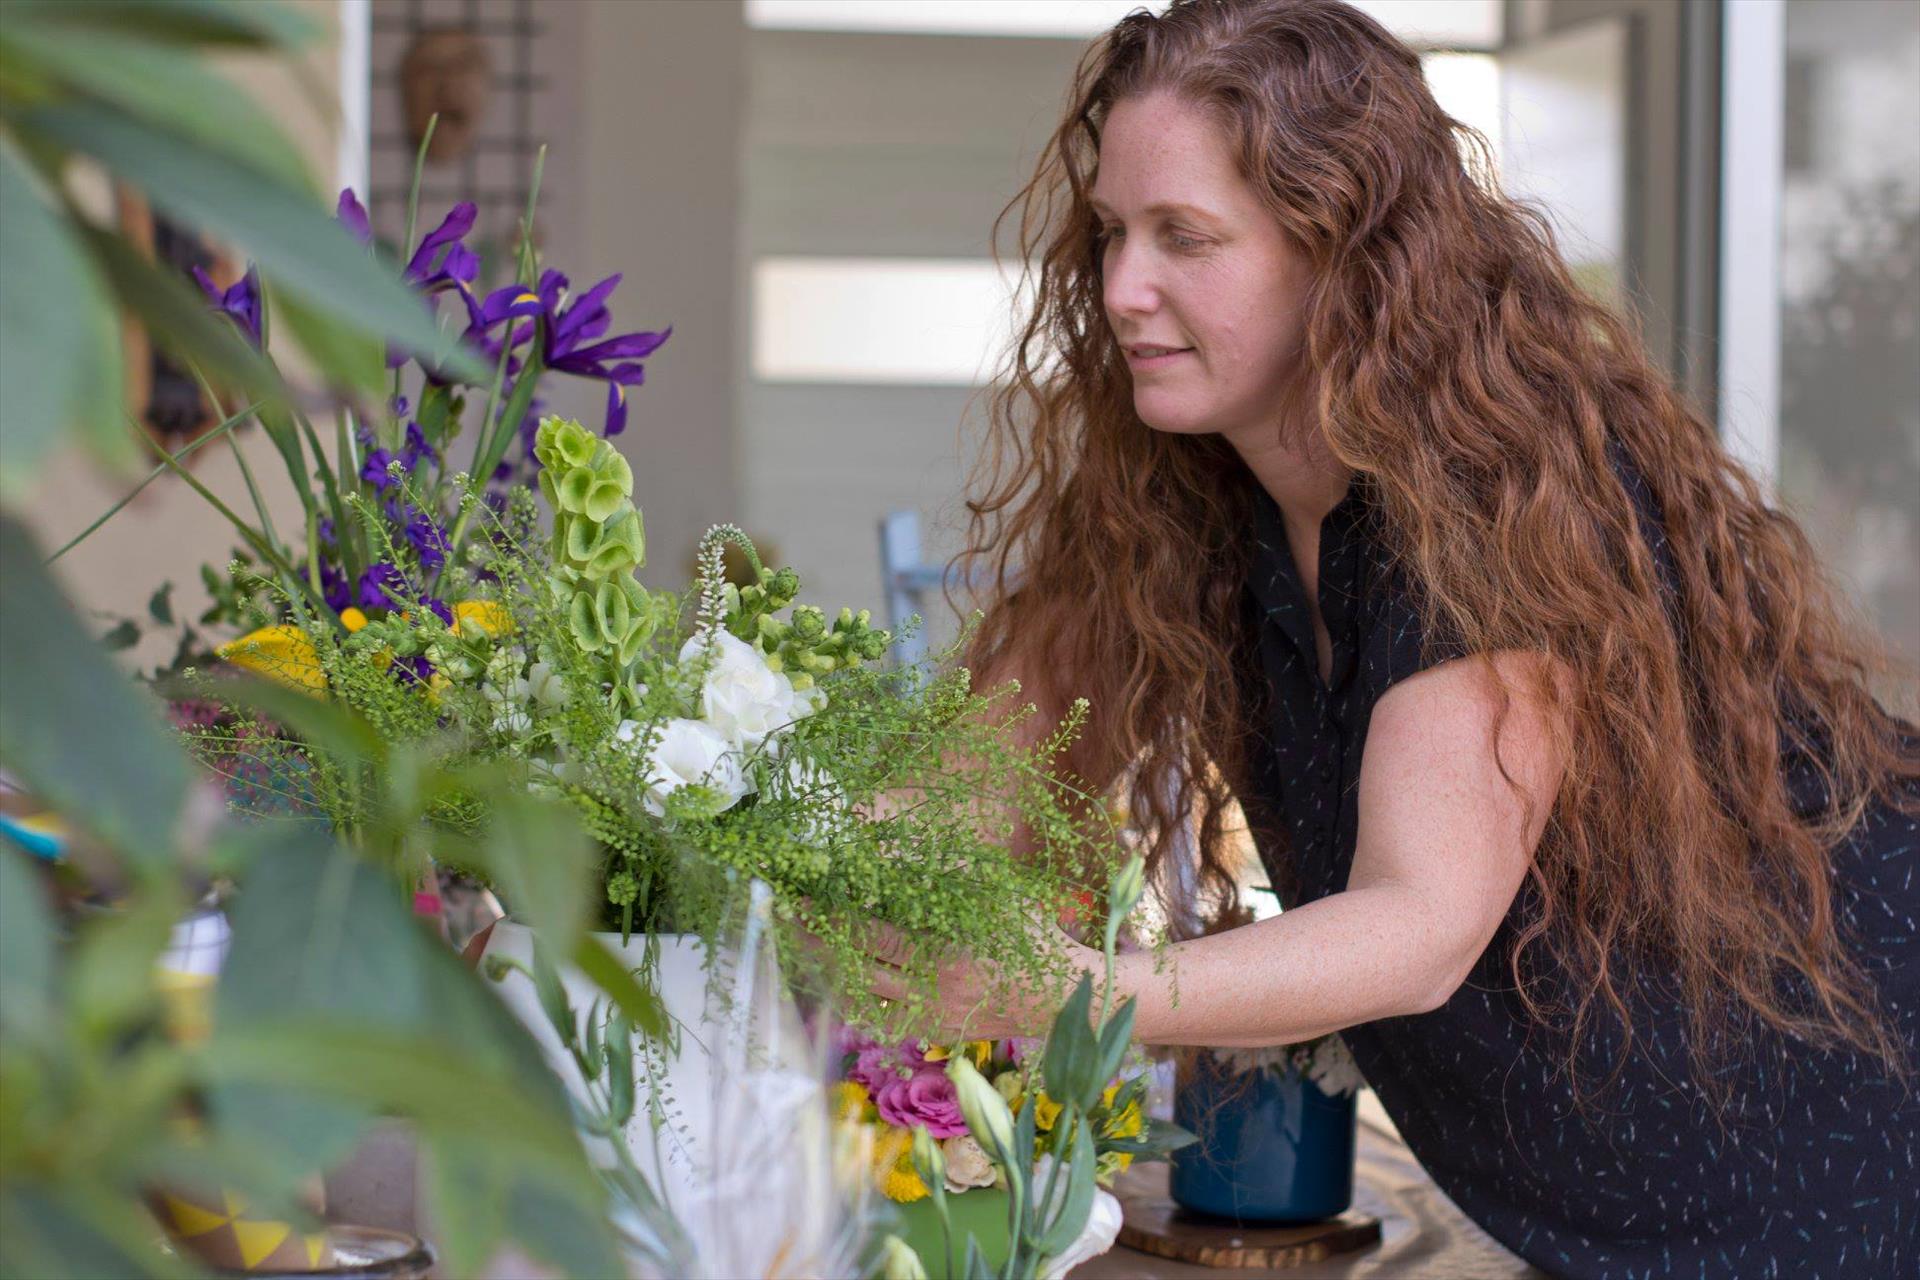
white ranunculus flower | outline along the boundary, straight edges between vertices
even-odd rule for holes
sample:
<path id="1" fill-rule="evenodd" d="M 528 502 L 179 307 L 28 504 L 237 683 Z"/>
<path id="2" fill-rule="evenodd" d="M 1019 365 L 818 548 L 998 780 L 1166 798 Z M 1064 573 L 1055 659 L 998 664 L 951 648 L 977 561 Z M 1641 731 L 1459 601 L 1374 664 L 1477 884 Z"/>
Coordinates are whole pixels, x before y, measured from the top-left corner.
<path id="1" fill-rule="evenodd" d="M 752 646 L 723 630 L 712 636 L 714 646 L 701 691 L 701 718 L 739 748 L 758 748 L 772 735 L 815 710 L 816 698 L 796 692 L 788 675 L 770 669 L 763 655 Z M 699 661 L 707 639 L 696 635 L 684 645 L 679 657 L 682 666 Z"/>
<path id="2" fill-rule="evenodd" d="M 697 784 L 705 786 L 727 798 L 726 808 L 737 802 L 749 789 L 739 755 L 730 741 L 707 723 L 678 717 L 664 722 L 646 761 L 647 780 L 643 806 L 657 817 L 664 814 L 665 798 L 686 785 Z M 646 727 L 641 721 L 625 720 L 615 729 L 614 740 L 623 744 L 637 744 Z"/>

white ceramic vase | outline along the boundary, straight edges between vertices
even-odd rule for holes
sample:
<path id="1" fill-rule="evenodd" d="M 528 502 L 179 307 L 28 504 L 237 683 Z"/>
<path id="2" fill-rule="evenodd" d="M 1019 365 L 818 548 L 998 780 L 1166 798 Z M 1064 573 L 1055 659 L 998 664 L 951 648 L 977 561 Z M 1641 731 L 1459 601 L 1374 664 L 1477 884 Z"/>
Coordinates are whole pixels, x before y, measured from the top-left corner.
<path id="1" fill-rule="evenodd" d="M 828 1120 L 823 1100 L 823 1070 L 772 963 L 708 963 L 706 944 L 697 935 L 660 935 L 649 982 L 675 1032 L 671 1046 L 634 1053 L 635 1109 L 623 1132 L 629 1154 L 687 1237 L 686 1266 L 706 1275 L 773 1274 L 786 1264 L 832 1251 L 839 1219 L 830 1173 Z M 535 1039 L 553 1069 L 576 1098 L 586 1098 L 586 1081 L 554 1030 L 527 973 L 510 968 L 497 987 L 502 998 Z M 482 956 L 504 958 L 532 968 L 533 934 L 527 927 L 503 919 L 494 926 Z M 578 1026 L 598 1003 L 599 1018 L 609 1017 L 607 1000 L 586 976 L 564 964 L 559 973 Z M 638 973 L 649 938 L 604 933 L 596 936 Z M 589 1156 L 611 1169 L 616 1159 L 605 1138 L 587 1137 Z"/>

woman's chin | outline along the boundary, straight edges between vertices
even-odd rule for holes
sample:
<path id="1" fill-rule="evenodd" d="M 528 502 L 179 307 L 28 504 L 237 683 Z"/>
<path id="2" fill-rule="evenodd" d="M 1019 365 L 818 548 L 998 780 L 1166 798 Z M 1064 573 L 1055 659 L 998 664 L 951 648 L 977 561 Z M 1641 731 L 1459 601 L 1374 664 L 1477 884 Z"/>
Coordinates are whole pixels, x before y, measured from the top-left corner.
<path id="1" fill-rule="evenodd" d="M 1153 397 L 1136 395 L 1136 412 L 1141 421 L 1151 429 L 1170 434 L 1190 435 L 1211 433 L 1214 429 L 1210 416 L 1189 405 L 1171 404 Z"/>

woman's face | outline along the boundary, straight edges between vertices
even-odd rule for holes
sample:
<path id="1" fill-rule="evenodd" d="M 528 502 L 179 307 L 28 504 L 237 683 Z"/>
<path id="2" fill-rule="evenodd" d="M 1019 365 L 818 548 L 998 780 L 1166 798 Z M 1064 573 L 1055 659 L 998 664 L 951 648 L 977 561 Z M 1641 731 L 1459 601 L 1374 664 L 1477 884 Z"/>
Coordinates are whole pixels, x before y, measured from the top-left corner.
<path id="1" fill-rule="evenodd" d="M 1236 168 L 1224 126 L 1208 112 L 1162 91 L 1120 101 L 1110 111 L 1102 135 L 1092 202 L 1103 227 L 1103 299 L 1108 322 L 1132 376 L 1136 411 L 1146 424 L 1164 432 L 1219 433 L 1248 444 L 1277 430 L 1298 360 L 1301 309 L 1308 277 L 1306 264 Z"/>

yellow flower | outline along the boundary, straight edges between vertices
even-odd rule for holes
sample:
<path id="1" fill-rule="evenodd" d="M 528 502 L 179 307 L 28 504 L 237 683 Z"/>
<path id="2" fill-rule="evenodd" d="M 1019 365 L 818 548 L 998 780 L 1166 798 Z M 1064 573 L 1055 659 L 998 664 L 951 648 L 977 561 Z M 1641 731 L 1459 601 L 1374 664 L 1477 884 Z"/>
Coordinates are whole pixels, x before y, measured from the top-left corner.
<path id="1" fill-rule="evenodd" d="M 1055 1101 L 1042 1091 L 1034 1093 L 1035 1117 L 1036 1130 L 1040 1132 L 1050 1132 L 1054 1125 L 1062 1109 L 1062 1104 Z"/>
<path id="2" fill-rule="evenodd" d="M 324 693 L 328 682 L 313 642 L 301 628 L 287 623 L 262 628 L 219 647 L 217 655 L 231 664 L 257 673 L 288 687 L 315 694 Z"/>
<path id="3" fill-rule="evenodd" d="M 866 1113 L 871 1100 L 869 1092 L 864 1085 L 856 1081 L 842 1081 L 832 1086 L 829 1092 L 830 1111 L 835 1120 L 844 1123 L 859 1122 L 866 1118 Z"/>
<path id="4" fill-rule="evenodd" d="M 367 617 L 359 608 L 350 606 L 345 609 L 341 610 L 339 616 L 344 627 L 350 634 L 355 633 L 365 627 L 368 623 Z"/>
<path id="5" fill-rule="evenodd" d="M 511 632 L 514 626 L 511 612 L 502 604 L 495 601 L 476 600 L 456 603 L 453 607 L 455 630 L 464 634 L 478 633 L 490 638 Z"/>
<path id="6" fill-rule="evenodd" d="M 985 1070 L 991 1055 L 992 1044 L 991 1040 L 975 1040 L 968 1042 L 967 1048 L 972 1057 L 976 1067 Z"/>
<path id="7" fill-rule="evenodd" d="M 950 1051 L 945 1045 L 923 1045 L 923 1059 L 928 1062 L 938 1062 L 947 1060 L 950 1056 Z"/>
<path id="8" fill-rule="evenodd" d="M 924 1198 L 930 1194 L 926 1185 L 914 1169 L 912 1163 L 912 1139 L 910 1131 L 886 1125 L 877 1137 L 874 1148 L 874 1170 L 877 1186 L 883 1195 L 897 1203 L 909 1203 Z"/>

